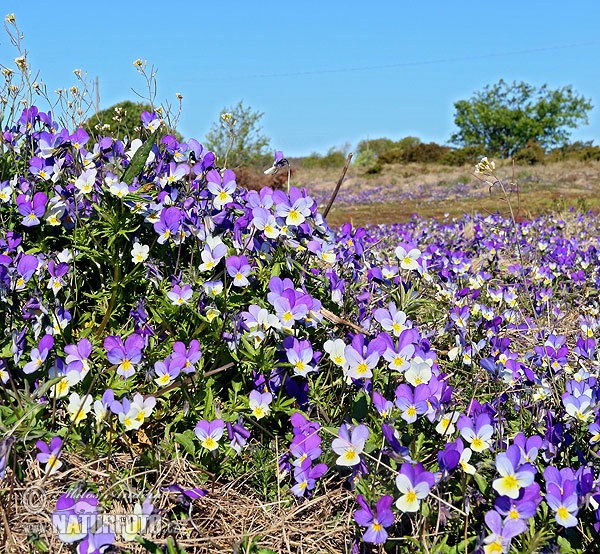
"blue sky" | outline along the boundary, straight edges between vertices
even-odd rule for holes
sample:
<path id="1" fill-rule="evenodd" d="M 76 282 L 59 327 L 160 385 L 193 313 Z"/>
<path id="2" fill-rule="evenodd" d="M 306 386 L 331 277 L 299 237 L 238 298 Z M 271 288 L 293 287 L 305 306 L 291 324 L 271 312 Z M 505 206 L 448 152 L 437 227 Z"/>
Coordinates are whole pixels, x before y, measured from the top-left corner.
<path id="1" fill-rule="evenodd" d="M 223 107 L 243 103 L 265 113 L 261 124 L 273 147 L 292 157 L 350 144 L 352 148 L 363 138 L 418 136 L 424 141 L 448 142 L 454 128 L 454 103 L 501 79 L 559 88 L 568 84 L 600 106 L 600 10 L 596 1 L 505 1 L 501 3 L 410 1 L 239 1 L 86 1 L 4 0 L 4 13 L 15 13 L 32 66 L 39 71 L 49 90 L 76 84 L 72 69 L 81 68 L 91 80 L 99 79 L 102 110 L 122 100 L 138 100 L 132 89 L 145 94 L 145 83 L 132 64 L 138 57 L 157 67 L 157 100 L 176 103 L 175 93 L 183 94 L 183 110 L 178 129 L 186 137 L 202 140 Z M 572 139 L 600 141 L 600 107 L 590 111 L 590 124 L 574 131 Z M 0 64 L 12 66 L 15 52 L 3 33 L 0 37 Z"/>

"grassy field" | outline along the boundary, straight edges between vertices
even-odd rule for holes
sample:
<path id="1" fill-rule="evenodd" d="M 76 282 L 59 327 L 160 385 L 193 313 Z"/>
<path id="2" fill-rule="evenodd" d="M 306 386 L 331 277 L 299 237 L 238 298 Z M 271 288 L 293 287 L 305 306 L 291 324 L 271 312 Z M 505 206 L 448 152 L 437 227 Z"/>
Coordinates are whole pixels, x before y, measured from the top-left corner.
<path id="1" fill-rule="evenodd" d="M 336 226 L 349 221 L 356 225 L 398 223 L 409 220 L 413 214 L 439 219 L 456 217 L 466 213 L 507 212 L 506 203 L 502 201 L 502 194 L 498 187 L 491 188 L 474 177 L 471 165 L 460 168 L 421 164 L 386 166 L 379 175 L 366 175 L 351 165 L 328 218 L 329 225 Z M 508 183 L 516 183 L 511 200 L 517 219 L 524 220 L 550 211 L 559 212 L 573 207 L 583 210 L 600 211 L 600 162 L 566 162 L 513 168 L 511 162 L 499 162 L 496 173 Z M 295 171 L 292 184 L 307 188 L 323 208 L 333 192 L 341 170 L 301 169 Z"/>

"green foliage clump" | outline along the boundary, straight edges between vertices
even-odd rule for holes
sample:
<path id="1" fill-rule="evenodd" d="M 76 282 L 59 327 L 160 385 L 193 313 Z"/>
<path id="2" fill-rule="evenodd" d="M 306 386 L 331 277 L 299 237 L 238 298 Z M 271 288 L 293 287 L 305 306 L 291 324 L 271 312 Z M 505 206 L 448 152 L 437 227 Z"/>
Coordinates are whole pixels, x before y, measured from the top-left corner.
<path id="1" fill-rule="evenodd" d="M 534 165 L 544 163 L 546 158 L 546 154 L 544 148 L 538 143 L 531 141 L 523 148 L 519 150 L 514 154 L 513 159 L 520 164 Z"/>
<path id="2" fill-rule="evenodd" d="M 148 103 L 127 101 L 123 101 L 105 110 L 100 111 L 91 116 L 84 125 L 84 127 L 92 139 L 96 140 L 102 136 L 110 136 L 118 140 L 139 138 L 141 131 L 141 114 L 144 112 L 155 112 L 161 116 L 162 108 L 155 109 Z M 174 129 L 169 129 L 167 132 L 175 137 L 179 143 L 183 141 L 183 136 Z"/>
<path id="3" fill-rule="evenodd" d="M 241 100 L 237 105 L 225 108 L 220 112 L 219 121 L 214 123 L 205 138 L 205 146 L 210 150 L 220 153 L 224 156 L 219 162 L 222 167 L 236 167 L 242 165 L 257 167 L 262 167 L 270 165 L 272 161 L 272 157 L 269 137 L 263 134 L 260 122 L 265 113 L 253 110 L 250 106 L 245 106 Z"/>
<path id="4" fill-rule="evenodd" d="M 450 137 L 452 142 L 461 146 L 482 146 L 488 154 L 508 158 L 523 148 L 531 141 L 537 142 L 542 148 L 547 149 L 563 144 L 568 140 L 570 130 L 588 122 L 588 113 L 592 108 L 591 101 L 577 94 L 570 85 L 552 91 L 545 84 L 539 88 L 524 82 L 510 84 L 502 80 L 475 93 L 471 99 L 458 101 L 454 105 L 456 110 L 455 121 L 458 131 Z"/>
<path id="5" fill-rule="evenodd" d="M 399 164 L 414 163 L 433 163 L 440 162 L 444 156 L 451 150 L 449 146 L 443 146 L 433 142 L 429 143 L 421 143 L 405 148 L 397 148 L 389 151 L 380 156 L 380 161 L 385 164 L 391 164 L 395 163 Z"/>
<path id="6" fill-rule="evenodd" d="M 464 147 L 451 149 L 439 159 L 441 164 L 452 166 L 475 165 L 485 154 L 484 148 L 477 146 L 466 146 Z"/>
<path id="7" fill-rule="evenodd" d="M 593 141 L 576 141 L 576 142 L 552 149 L 548 154 L 547 159 L 551 162 L 556 162 L 569 160 L 584 161 L 600 161 L 600 146 L 593 144 Z"/>
<path id="8" fill-rule="evenodd" d="M 302 165 L 306 168 L 319 168 L 323 169 L 336 168 L 342 168 L 346 159 L 346 154 L 340 149 L 332 146 L 325 155 L 314 152 L 302 160 Z"/>

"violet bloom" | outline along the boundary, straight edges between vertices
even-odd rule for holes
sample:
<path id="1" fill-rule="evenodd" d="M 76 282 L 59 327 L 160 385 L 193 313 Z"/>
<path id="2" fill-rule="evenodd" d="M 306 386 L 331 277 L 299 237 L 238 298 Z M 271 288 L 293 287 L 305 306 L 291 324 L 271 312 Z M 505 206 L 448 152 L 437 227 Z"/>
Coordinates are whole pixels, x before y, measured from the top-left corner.
<path id="1" fill-rule="evenodd" d="M 80 375 L 82 380 L 90 370 L 89 361 L 92 351 L 92 344 L 87 338 L 83 338 L 78 341 L 77 345 L 71 344 L 65 346 L 64 350 L 67 355 L 66 360 L 67 366 L 66 371 L 77 371 Z"/>
<path id="2" fill-rule="evenodd" d="M 276 151 L 274 157 L 273 165 L 271 167 L 264 171 L 264 174 L 271 175 L 269 174 L 274 174 L 278 172 L 280 168 L 287 165 L 289 168 L 289 162 L 284 156 L 282 151 Z"/>
<path id="3" fill-rule="evenodd" d="M 303 196 L 301 191 L 295 187 L 291 187 L 289 198 L 283 191 L 275 191 L 273 196 L 275 203 L 275 216 L 285 218 L 285 224 L 289 226 L 298 226 L 305 222 L 307 218 L 311 216 L 311 207 L 314 201 L 310 198 Z"/>
<path id="4" fill-rule="evenodd" d="M 107 352 L 107 358 L 110 363 L 118 365 L 117 370 L 117 374 L 122 375 L 125 379 L 135 374 L 136 366 L 142 359 L 142 350 L 144 346 L 144 339 L 139 335 L 135 333 L 127 337 L 124 343 L 120 337 L 116 336 L 110 336 L 105 339 L 104 346 Z"/>
<path id="5" fill-rule="evenodd" d="M 336 462 L 337 465 L 346 466 L 354 466 L 360 463 L 361 460 L 360 455 L 363 451 L 366 442 L 370 433 L 368 427 L 362 424 L 358 425 L 353 428 L 344 422 L 340 427 L 338 433 L 338 438 L 333 440 L 331 448 L 339 456 Z"/>
<path id="6" fill-rule="evenodd" d="M 195 365 L 201 358 L 202 354 L 200 350 L 200 344 L 198 340 L 194 339 L 189 343 L 187 350 L 184 343 L 178 340 L 173 346 L 173 352 L 171 361 L 171 365 L 178 365 L 184 373 L 189 374 L 195 372 Z"/>
<path id="7" fill-rule="evenodd" d="M 26 284 L 31 278 L 37 269 L 38 267 L 38 259 L 35 255 L 24 254 L 20 259 L 17 265 L 17 270 L 19 277 L 15 280 L 14 290 L 18 291 L 26 289 Z"/>
<path id="8" fill-rule="evenodd" d="M 176 237 L 179 233 L 181 217 L 181 211 L 176 207 L 172 206 L 161 211 L 159 221 L 154 223 L 154 230 L 159 234 L 158 243 L 163 244 L 172 236 Z"/>
<path id="9" fill-rule="evenodd" d="M 346 346 L 344 352 L 345 358 L 349 368 L 345 375 L 354 379 L 370 379 L 373 375 L 372 371 L 377 365 L 379 361 L 381 353 L 379 350 L 381 343 L 374 340 L 370 341 L 368 345 L 365 345 L 365 337 L 361 334 L 357 334 L 353 339 L 351 345 Z"/>
<path id="10" fill-rule="evenodd" d="M 308 373 L 318 371 L 312 364 L 314 354 L 311 344 L 309 340 L 303 340 L 299 341 L 295 338 L 292 338 L 292 343 L 291 347 L 287 346 L 286 341 L 284 341 L 284 345 L 286 348 L 286 355 L 289 362 L 293 366 L 294 374 L 305 377 Z"/>
<path id="11" fill-rule="evenodd" d="M 492 533 L 483 540 L 485 544 L 484 549 L 484 553 L 500 553 L 508 552 L 510 547 L 511 539 L 527 530 L 527 523 L 521 519 L 514 519 L 508 518 L 503 521 L 499 513 L 494 510 L 485 513 L 485 522 Z"/>
<path id="12" fill-rule="evenodd" d="M 277 223 L 274 215 L 267 209 L 260 207 L 255 207 L 252 211 L 253 218 L 251 223 L 255 228 L 264 232 L 264 236 L 271 239 L 276 239 L 279 235 L 281 231 Z"/>
<path id="13" fill-rule="evenodd" d="M 233 424 L 226 422 L 226 426 L 228 438 L 231 441 L 230 446 L 238 455 L 240 454 L 242 449 L 246 444 L 251 435 L 250 431 L 243 427 L 242 423 L 242 419 L 240 418 L 237 423 Z"/>
<path id="14" fill-rule="evenodd" d="M 307 459 L 302 464 L 295 467 L 294 470 L 294 477 L 296 484 L 291 488 L 291 492 L 296 496 L 302 497 L 308 492 L 313 490 L 316 485 L 316 480 L 323 476 L 327 470 L 327 465 L 322 463 L 311 467 L 311 460 Z"/>
<path id="15" fill-rule="evenodd" d="M 201 258 L 204 262 L 199 266 L 199 270 L 203 272 L 211 270 L 219 263 L 221 259 L 227 255 L 227 248 L 220 238 L 211 235 L 207 237 L 203 250 L 201 253 Z"/>
<path id="16" fill-rule="evenodd" d="M 251 268 L 248 262 L 248 258 L 243 255 L 239 256 L 231 256 L 227 258 L 226 263 L 227 272 L 233 279 L 233 285 L 237 287 L 244 287 L 250 285 L 248 278 L 251 272 Z"/>
<path id="17" fill-rule="evenodd" d="M 48 198 L 46 194 L 42 192 L 38 192 L 34 194 L 32 201 L 30 200 L 26 196 L 22 194 L 17 197 L 17 207 L 19 212 L 23 217 L 22 224 L 27 227 L 39 225 L 40 223 L 40 219 L 45 214 Z"/>
<path id="18" fill-rule="evenodd" d="M 398 310 L 395 304 L 392 302 L 388 304 L 388 309 L 383 308 L 379 308 L 375 310 L 373 315 L 385 331 L 391 331 L 397 338 L 406 329 L 412 327 L 412 323 L 407 318 L 406 313 L 401 310 Z"/>
<path id="19" fill-rule="evenodd" d="M 273 399 L 272 394 L 268 392 L 262 393 L 256 390 L 252 390 L 249 396 L 249 407 L 252 412 L 252 414 L 256 419 L 260 419 L 264 417 L 269 414 L 270 409 L 270 405 Z"/>
<path id="20" fill-rule="evenodd" d="M 97 518 L 97 509 L 98 499 L 93 493 L 86 493 L 80 497 L 75 497 L 68 493 L 60 496 L 57 501 L 55 509 L 52 514 L 52 523 L 58 532 L 58 536 L 63 542 L 72 543 L 79 540 L 84 539 L 96 524 Z"/>
<path id="21" fill-rule="evenodd" d="M 419 415 L 423 415 L 427 413 L 429 409 L 429 398 L 431 394 L 429 387 L 425 384 L 420 384 L 415 387 L 402 382 L 397 388 L 395 395 L 395 404 L 402 412 L 401 416 L 407 423 L 411 424 L 415 422 Z"/>
<path id="22" fill-rule="evenodd" d="M 398 489 L 402 494 L 396 501 L 396 507 L 403 512 L 415 512 L 419 509 L 421 500 L 425 499 L 428 495 L 435 482 L 435 476 L 430 472 L 424 469 L 423 465 L 420 463 L 413 465 L 409 463 L 404 463 L 401 468 L 399 473 L 396 477 L 396 485 Z"/>
<path id="23" fill-rule="evenodd" d="M 62 466 L 62 462 L 58 459 L 63 446 L 63 442 L 61 438 L 57 436 L 53 437 L 48 446 L 44 441 L 40 440 L 36 442 L 36 447 L 41 451 L 36 455 L 36 459 L 41 463 L 46 465 L 45 471 L 48 475 L 52 475 L 54 473 Z"/>
<path id="24" fill-rule="evenodd" d="M 392 402 L 386 399 L 382 395 L 375 391 L 373 391 L 372 396 L 373 404 L 379 413 L 383 418 L 387 418 L 391 413 L 394 406 Z"/>
<path id="25" fill-rule="evenodd" d="M 521 487 L 527 487 L 533 483 L 536 470 L 531 464 L 526 463 L 521 465 L 521 452 L 519 447 L 515 445 L 510 445 L 506 452 L 500 452 L 496 458 L 496 469 L 501 476 L 493 481 L 492 486 L 499 494 L 508 496 L 510 498 L 518 498 Z"/>
<path id="26" fill-rule="evenodd" d="M 534 482 L 528 487 L 522 488 L 517 499 L 512 499 L 506 496 L 501 496 L 496 499 L 494 503 L 494 508 L 503 516 L 510 519 L 519 519 L 526 521 L 535 516 L 538 507 L 542 499 L 540 492 L 540 486 Z"/>
<path id="27" fill-rule="evenodd" d="M 388 495 L 383 496 L 377 501 L 375 514 L 366 502 L 363 496 L 359 494 L 356 499 L 361 508 L 354 513 L 354 519 L 358 525 L 368 528 L 363 535 L 363 541 L 367 543 L 382 544 L 386 542 L 388 535 L 386 528 L 392 525 L 394 521 L 394 514 L 390 508 L 393 501 L 392 497 Z"/>
<path id="28" fill-rule="evenodd" d="M 491 448 L 494 429 L 491 423 L 491 419 L 489 415 L 485 413 L 481 413 L 477 417 L 474 425 L 471 418 L 467 416 L 461 416 L 457 422 L 457 426 L 460 431 L 461 436 L 468 442 L 472 451 L 477 452 L 482 452 L 487 449 Z"/>
<path id="29" fill-rule="evenodd" d="M 233 202 L 233 194 L 236 189 L 235 174 L 232 170 L 228 169 L 224 172 L 222 178 L 217 170 L 213 169 L 207 173 L 206 177 L 207 181 L 207 188 L 213 195 L 213 204 L 216 209 L 220 210 L 226 205 Z"/>
<path id="30" fill-rule="evenodd" d="M 0 480 L 4 478 L 12 445 L 15 441 L 15 439 L 11 434 L 0 441 Z"/>
<path id="31" fill-rule="evenodd" d="M 569 467 L 562 468 L 560 471 L 556 468 L 552 466 L 547 466 L 544 471 L 544 477 L 546 481 L 546 494 L 545 499 L 546 503 L 555 514 L 555 520 L 564 527 L 572 527 L 578 525 L 577 515 L 579 508 L 579 498 L 577 492 L 577 481 L 574 471 Z"/>
<path id="32" fill-rule="evenodd" d="M 218 442 L 224 432 L 224 423 L 222 419 L 216 419 L 210 422 L 206 420 L 200 420 L 196 425 L 194 431 L 202 446 L 210 451 L 216 450 L 218 447 Z"/>
<path id="33" fill-rule="evenodd" d="M 172 286 L 172 291 L 167 292 L 167 296 L 171 301 L 173 305 L 178 306 L 183 304 L 187 304 L 191 299 L 193 295 L 193 290 L 189 284 L 185 284 L 182 286 L 176 284 Z"/>
<path id="34" fill-rule="evenodd" d="M 177 378 L 181 370 L 181 367 L 178 362 L 174 364 L 171 356 L 167 356 L 166 361 L 156 361 L 154 365 L 154 370 L 156 377 L 154 380 L 159 387 L 164 387 L 170 384 L 173 380 Z"/>
<path id="35" fill-rule="evenodd" d="M 46 360 L 48 355 L 54 344 L 54 340 L 52 335 L 46 334 L 39 342 L 37 347 L 32 349 L 30 354 L 31 360 L 23 367 L 23 371 L 26 375 L 34 372 L 40 368 Z"/>
<path id="36" fill-rule="evenodd" d="M 295 435 L 290 446 L 290 452 L 295 458 L 291 465 L 298 466 L 303 464 L 305 460 L 314 461 L 321 455 L 322 451 L 320 447 L 321 439 L 315 430 L 314 433 L 306 436 L 302 435 Z"/>

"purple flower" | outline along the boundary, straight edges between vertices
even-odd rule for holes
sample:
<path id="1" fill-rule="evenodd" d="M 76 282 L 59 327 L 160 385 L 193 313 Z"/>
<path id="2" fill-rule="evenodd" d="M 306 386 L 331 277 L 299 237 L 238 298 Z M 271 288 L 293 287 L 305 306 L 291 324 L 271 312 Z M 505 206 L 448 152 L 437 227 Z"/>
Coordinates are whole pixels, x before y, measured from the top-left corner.
<path id="1" fill-rule="evenodd" d="M 224 206 L 232 202 L 233 200 L 233 194 L 236 189 L 235 174 L 232 170 L 228 169 L 224 172 L 222 178 L 217 170 L 213 169 L 207 173 L 206 177 L 207 181 L 207 189 L 214 195 L 213 204 L 219 211 Z"/>
<path id="2" fill-rule="evenodd" d="M 224 432 L 224 423 L 222 419 L 216 419 L 210 422 L 206 420 L 200 420 L 196 425 L 194 431 L 202 446 L 208 450 L 212 451 L 218 448 L 218 442 Z"/>
<path id="3" fill-rule="evenodd" d="M 394 514 L 390 508 L 393 501 L 392 497 L 388 495 L 383 496 L 377 501 L 375 514 L 366 502 L 362 495 L 358 494 L 357 501 L 362 508 L 354 512 L 354 519 L 358 525 L 368 528 L 363 535 L 363 541 L 368 543 L 381 544 L 385 543 L 388 535 L 386 528 L 392 525 L 394 521 Z"/>
<path id="4" fill-rule="evenodd" d="M 187 349 L 184 343 L 179 341 L 174 344 L 171 365 L 175 365 L 180 366 L 182 371 L 187 374 L 195 372 L 195 365 L 201 358 L 200 343 L 195 339 L 189 343 L 189 347 Z"/>
<path id="5" fill-rule="evenodd" d="M 333 451 L 339 456 L 336 462 L 337 465 L 346 466 L 354 466 L 360 463 L 361 459 L 360 457 L 370 433 L 368 428 L 363 423 L 352 428 L 344 422 L 340 427 L 338 433 L 338 438 L 334 439 L 331 446 Z"/>
<path id="6" fill-rule="evenodd" d="M 404 512 L 415 512 L 419 509 L 421 500 L 427 497 L 431 488 L 435 482 L 435 476 L 430 472 L 425 470 L 421 463 L 414 465 L 407 463 L 403 463 L 401 469 L 395 480 L 397 488 L 402 494 L 396 501 L 396 505 L 398 509 Z"/>
<path id="7" fill-rule="evenodd" d="M 83 338 L 78 341 L 77 345 L 71 344 L 65 346 L 64 350 L 67 355 L 66 360 L 67 366 L 66 371 L 77 371 L 81 374 L 81 378 L 85 377 L 90 369 L 89 362 L 89 358 L 92 352 L 92 344 L 87 338 Z"/>
<path id="8" fill-rule="evenodd" d="M 193 295 L 193 290 L 189 284 L 185 284 L 182 286 L 176 284 L 172 286 L 172 290 L 167 293 L 167 297 L 171 300 L 172 304 L 178 306 L 183 304 L 187 304 L 191 299 Z"/>
<path id="9" fill-rule="evenodd" d="M 154 223 L 154 230 L 159 234 L 158 243 L 163 244 L 172 236 L 176 237 L 179 233 L 181 217 L 181 212 L 179 208 L 172 206 L 161 211 L 159 221 Z"/>
<path id="10" fill-rule="evenodd" d="M 77 554 L 101 554 L 106 551 L 107 547 L 113 544 L 115 536 L 108 526 L 103 526 L 93 531 L 89 530 L 87 536 L 77 545 Z"/>
<path id="11" fill-rule="evenodd" d="M 238 455 L 240 454 L 242 449 L 246 444 L 251 435 L 250 431 L 243 427 L 242 423 L 242 419 L 240 418 L 237 423 L 233 424 L 226 422 L 226 426 L 228 438 L 231 441 L 230 446 Z"/>
<path id="12" fill-rule="evenodd" d="M 485 515 L 485 521 L 492 533 L 485 538 L 484 543 L 488 546 L 484 547 L 485 552 L 508 552 L 512 538 L 522 533 L 527 529 L 527 525 L 525 521 L 521 519 L 514 519 L 508 518 L 503 521 L 499 513 L 491 509 Z"/>
<path id="13" fill-rule="evenodd" d="M 33 348 L 30 355 L 31 359 L 23 368 L 24 374 L 29 374 L 34 372 L 41 367 L 46 360 L 48 355 L 54 344 L 54 340 L 52 335 L 47 334 L 39 341 L 37 348 Z"/>
<path id="14" fill-rule="evenodd" d="M 317 479 L 323 476 L 327 469 L 327 465 L 322 463 L 311 467 L 311 459 L 305 459 L 302 463 L 294 468 L 294 477 L 296 484 L 291 489 L 292 493 L 297 496 L 303 496 L 308 491 L 312 491 L 315 487 Z"/>
<path id="15" fill-rule="evenodd" d="M 144 339 L 139 335 L 135 333 L 127 337 L 124 344 L 120 337 L 116 336 L 110 336 L 105 339 L 104 346 L 107 352 L 107 360 L 113 364 L 117 364 L 117 374 L 122 375 L 125 379 L 135 374 L 136 369 L 135 365 L 141 361 L 142 357 L 142 350 L 144 346 Z"/>
<path id="16" fill-rule="evenodd" d="M 38 225 L 40 224 L 40 218 L 45 214 L 48 198 L 46 194 L 42 192 L 38 192 L 34 194 L 32 201 L 28 197 L 22 194 L 17 197 L 17 206 L 19 213 L 23 216 L 22 223 L 23 225 L 28 227 Z"/>
<path id="17" fill-rule="evenodd" d="M 53 437 L 48 446 L 44 441 L 40 440 L 36 442 L 36 447 L 41 451 L 36 455 L 36 459 L 41 463 L 46 465 L 46 472 L 50 475 L 54 473 L 62 466 L 62 462 L 58 459 L 63 446 L 63 442 L 61 438 L 57 436 Z"/>
<path id="18" fill-rule="evenodd" d="M 251 272 L 251 268 L 248 262 L 248 258 L 243 255 L 241 256 L 231 256 L 227 258 L 226 263 L 227 272 L 233 279 L 233 285 L 239 287 L 244 287 L 249 285 L 248 276 Z"/>
<path id="19" fill-rule="evenodd" d="M 173 359 L 172 356 L 168 356 L 164 361 L 156 361 L 154 365 L 154 370 L 156 377 L 154 380 L 158 386 L 164 387 L 168 385 L 179 375 L 181 368 L 179 362 L 173 363 Z"/>
<path id="20" fill-rule="evenodd" d="M 271 403 L 273 398 L 271 393 L 267 392 L 262 393 L 256 390 L 252 390 L 249 396 L 249 407 L 252 412 L 252 414 L 256 419 L 260 419 L 265 416 L 269 414 L 270 408 Z"/>
<path id="21" fill-rule="evenodd" d="M 415 422 L 419 416 L 427 413 L 429 409 L 429 404 L 428 402 L 431 392 L 428 385 L 422 383 L 413 388 L 413 386 L 403 383 L 397 387 L 395 395 L 395 404 L 402 412 L 401 416 L 407 423 L 411 424 Z"/>
<path id="22" fill-rule="evenodd" d="M 24 290 L 26 284 L 31 278 L 37 269 L 38 267 L 38 259 L 35 255 L 24 254 L 20 259 L 17 265 L 17 270 L 19 277 L 15 283 L 14 290 Z"/>
<path id="23" fill-rule="evenodd" d="M 15 441 L 15 439 L 11 434 L 0 441 L 0 480 L 4 478 L 12 445 Z"/>
<path id="24" fill-rule="evenodd" d="M 532 484 L 534 480 L 535 469 L 532 465 L 527 463 L 521 465 L 521 453 L 520 448 L 516 445 L 511 445 L 506 452 L 500 452 L 496 458 L 496 469 L 501 476 L 493 481 L 492 486 L 499 494 L 507 496 L 512 499 L 519 497 L 519 492 L 522 487 L 526 487 Z"/>

